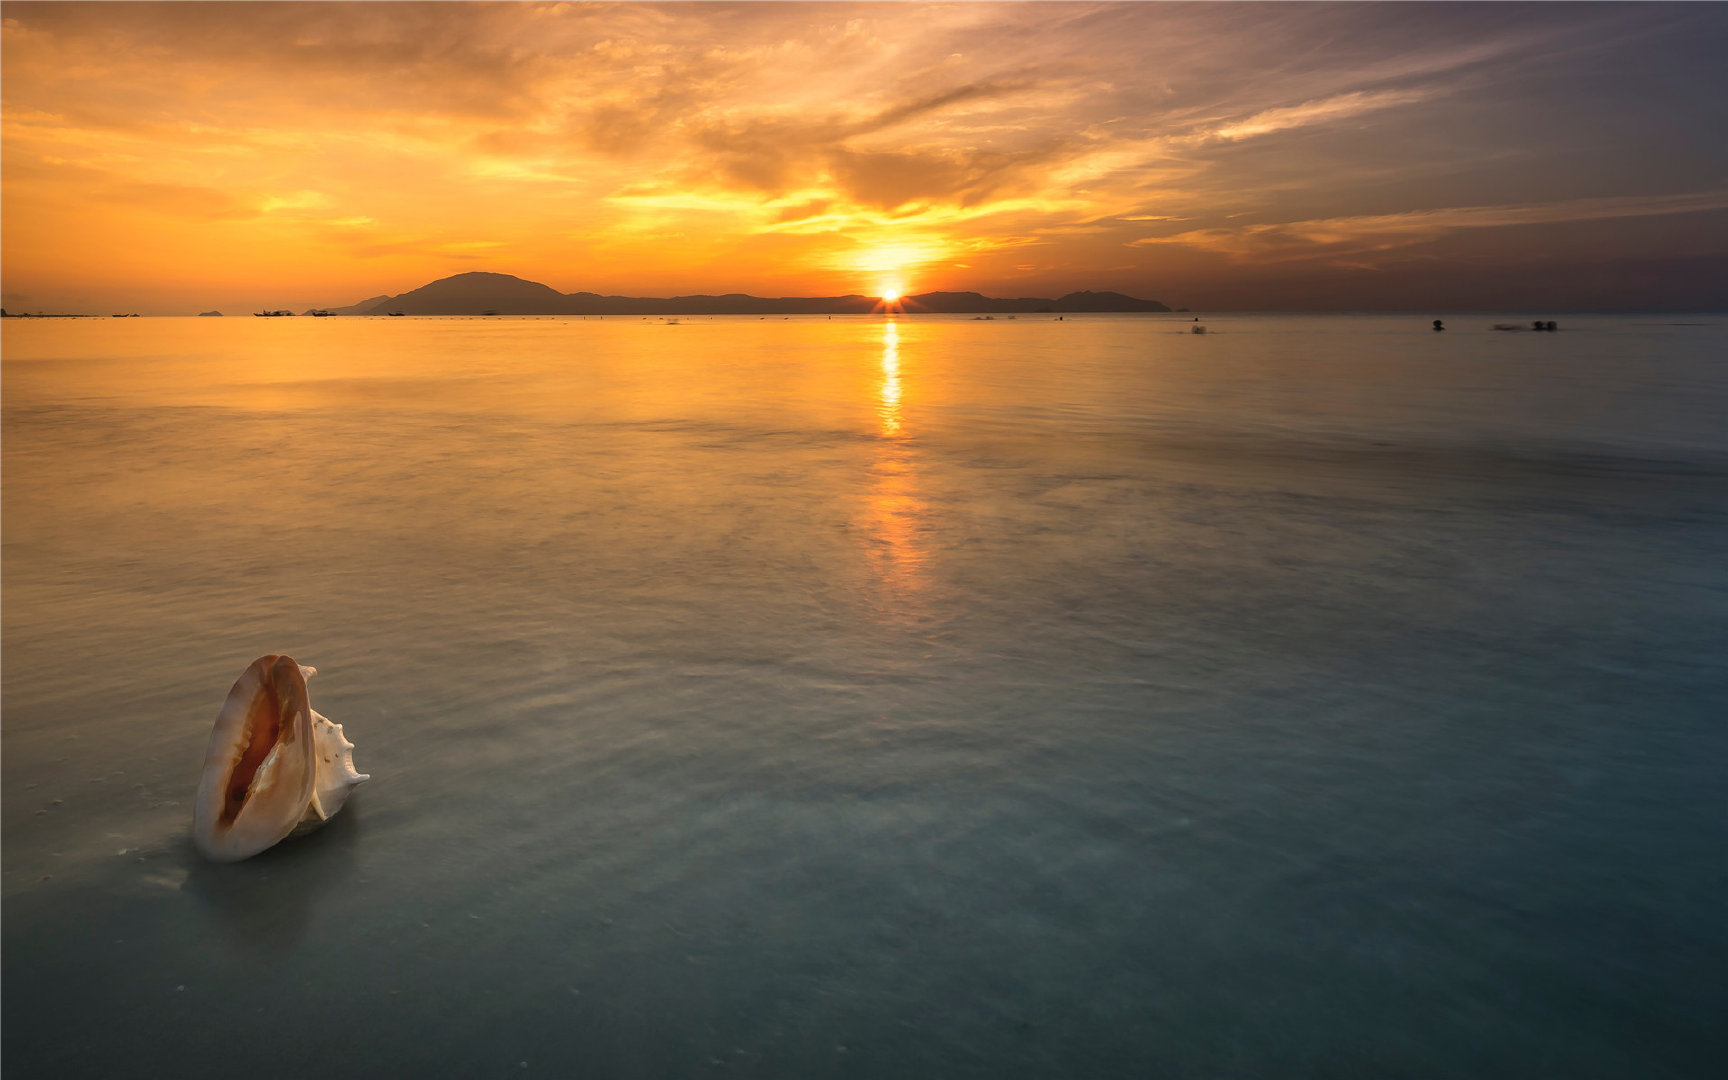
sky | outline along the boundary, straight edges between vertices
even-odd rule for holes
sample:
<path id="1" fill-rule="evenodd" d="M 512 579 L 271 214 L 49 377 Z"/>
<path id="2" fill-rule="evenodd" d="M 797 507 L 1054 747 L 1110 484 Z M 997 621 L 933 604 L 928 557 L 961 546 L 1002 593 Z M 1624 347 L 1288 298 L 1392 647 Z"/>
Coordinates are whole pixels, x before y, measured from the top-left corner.
<path id="1" fill-rule="evenodd" d="M 766 296 L 971 290 L 1004 297 L 1109 289 L 1196 310 L 1723 310 L 1728 293 L 1728 4 L 1137 4 L 7 3 L 0 7 L 0 293 L 8 310 L 173 312 L 347 304 L 474 269 L 513 274 L 568 292 L 663 296 L 736 291 Z"/>

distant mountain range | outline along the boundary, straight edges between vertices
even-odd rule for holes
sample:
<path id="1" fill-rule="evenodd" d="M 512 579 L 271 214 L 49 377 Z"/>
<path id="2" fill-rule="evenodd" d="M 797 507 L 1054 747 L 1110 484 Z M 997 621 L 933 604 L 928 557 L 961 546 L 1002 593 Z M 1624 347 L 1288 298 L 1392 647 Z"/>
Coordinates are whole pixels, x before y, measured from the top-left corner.
<path id="1" fill-rule="evenodd" d="M 346 307 L 330 309 L 333 315 L 378 315 L 396 312 L 412 315 L 545 315 L 848 314 L 866 314 L 881 309 L 881 298 L 864 296 L 760 298 L 743 294 L 704 295 L 657 298 L 605 296 L 589 292 L 562 294 L 546 285 L 499 273 L 469 272 L 441 279 L 397 296 L 374 297 Z M 971 292 L 934 292 L 903 297 L 900 303 L 910 312 L 961 313 L 1169 312 L 1164 304 L 1111 292 L 1074 292 L 1058 299 L 1030 298 L 998 299 Z"/>

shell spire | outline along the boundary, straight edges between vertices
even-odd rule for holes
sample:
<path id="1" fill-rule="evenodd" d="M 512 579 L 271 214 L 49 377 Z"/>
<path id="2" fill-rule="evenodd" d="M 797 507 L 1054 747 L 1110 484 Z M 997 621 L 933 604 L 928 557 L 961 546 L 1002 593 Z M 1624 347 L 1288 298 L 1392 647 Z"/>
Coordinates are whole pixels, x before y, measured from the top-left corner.
<path id="1" fill-rule="evenodd" d="M 353 743 L 346 739 L 342 725 L 336 724 L 314 710 L 311 714 L 316 758 L 316 779 L 312 797 L 303 816 L 289 835 L 296 836 L 311 831 L 329 820 L 341 809 L 354 787 L 370 778 L 369 774 L 358 774 L 352 762 Z"/>

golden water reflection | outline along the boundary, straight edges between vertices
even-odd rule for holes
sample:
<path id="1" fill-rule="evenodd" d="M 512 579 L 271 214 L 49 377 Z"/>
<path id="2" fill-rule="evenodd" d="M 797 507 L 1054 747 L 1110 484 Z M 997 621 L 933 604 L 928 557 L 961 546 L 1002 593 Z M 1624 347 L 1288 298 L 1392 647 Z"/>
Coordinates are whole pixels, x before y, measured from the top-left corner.
<path id="1" fill-rule="evenodd" d="M 872 466 L 873 481 L 867 496 L 868 553 L 873 570 L 890 607 L 902 610 L 927 584 L 929 504 L 918 496 L 914 458 L 902 411 L 904 392 L 902 378 L 899 325 L 891 320 L 884 323 L 876 410 L 879 423 L 878 451 Z"/>
<path id="2" fill-rule="evenodd" d="M 901 433 L 901 387 L 898 324 L 892 321 L 884 323 L 883 352 L 881 363 L 882 375 L 879 397 L 878 414 L 881 421 L 881 434 L 892 439 Z"/>

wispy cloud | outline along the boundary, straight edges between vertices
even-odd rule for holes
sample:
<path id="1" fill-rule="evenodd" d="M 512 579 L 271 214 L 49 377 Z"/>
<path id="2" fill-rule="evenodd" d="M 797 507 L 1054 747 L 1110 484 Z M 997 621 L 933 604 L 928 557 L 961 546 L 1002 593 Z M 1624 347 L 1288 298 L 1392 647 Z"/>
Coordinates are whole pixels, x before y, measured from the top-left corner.
<path id="1" fill-rule="evenodd" d="M 1410 104 L 1430 99 L 1436 92 L 1431 88 L 1418 89 L 1351 92 L 1292 106 L 1267 109 L 1240 120 L 1229 122 L 1200 133 L 1199 138 L 1233 142 L 1288 130 L 1334 123 L 1356 117 L 1366 113 Z"/>
<path id="2" fill-rule="evenodd" d="M 1145 237 L 1130 242 L 1128 246 L 1188 245 L 1243 258 L 1308 258 L 1316 255 L 1384 251 L 1428 242 L 1456 231 L 1671 215 L 1728 209 L 1728 189 L 1667 195 L 1588 198 L 1549 203 L 1435 208 L 1379 215 L 1341 217 L 1190 230 L 1163 237 Z"/>

